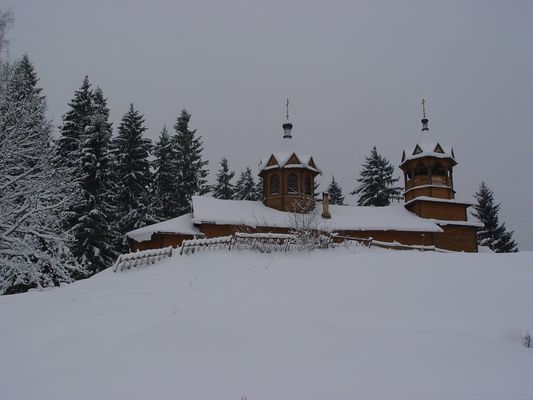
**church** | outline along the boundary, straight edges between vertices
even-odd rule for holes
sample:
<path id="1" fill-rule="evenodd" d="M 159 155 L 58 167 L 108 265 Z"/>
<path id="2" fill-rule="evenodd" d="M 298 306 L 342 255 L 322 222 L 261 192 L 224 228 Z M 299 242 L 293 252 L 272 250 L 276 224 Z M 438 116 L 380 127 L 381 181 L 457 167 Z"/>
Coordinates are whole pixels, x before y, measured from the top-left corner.
<path id="1" fill-rule="evenodd" d="M 198 238 L 209 238 L 232 235 L 237 232 L 276 233 L 289 233 L 291 226 L 291 215 L 302 210 L 314 212 L 319 216 L 317 231 L 337 237 L 370 238 L 381 242 L 411 246 L 432 246 L 438 249 L 454 251 L 478 252 L 476 230 L 484 225 L 470 219 L 467 210 L 472 203 L 456 199 L 453 181 L 453 169 L 457 164 L 453 148 L 432 139 L 428 126 L 428 120 L 424 112 L 419 140 L 415 145 L 403 150 L 399 166 L 404 176 L 404 197 L 401 203 L 383 207 L 345 206 L 330 205 L 327 192 L 322 194 L 322 201 L 314 201 L 314 178 L 322 172 L 312 155 L 306 153 L 296 144 L 292 134 L 293 125 L 288 120 L 282 125 L 283 134 L 277 148 L 259 162 L 259 174 L 263 183 L 262 201 L 216 199 L 209 196 L 192 196 L 192 213 L 132 231 L 126 234 L 132 251 L 180 246 L 183 240 Z"/>

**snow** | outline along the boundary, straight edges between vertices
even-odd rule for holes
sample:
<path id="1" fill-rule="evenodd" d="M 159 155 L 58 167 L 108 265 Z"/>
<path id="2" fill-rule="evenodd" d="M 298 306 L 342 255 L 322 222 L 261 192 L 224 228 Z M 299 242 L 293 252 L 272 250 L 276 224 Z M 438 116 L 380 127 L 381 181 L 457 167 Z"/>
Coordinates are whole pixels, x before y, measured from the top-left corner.
<path id="1" fill-rule="evenodd" d="M 443 232 L 434 222 L 420 218 L 407 210 L 399 204 L 386 207 L 339 206 L 330 205 L 331 220 L 322 219 L 322 226 L 318 227 L 324 231 L 349 230 L 382 230 L 434 232 Z M 240 225 L 252 227 L 263 226 L 288 228 L 291 223 L 290 214 L 265 206 L 261 201 L 231 200 L 221 200 L 206 196 L 193 196 L 193 217 L 192 222 L 196 224 L 206 223 Z M 321 204 L 317 204 L 317 212 L 321 214 Z"/>
<path id="2" fill-rule="evenodd" d="M 404 149 L 405 159 L 402 160 L 400 166 L 410 160 L 418 159 L 424 157 L 447 158 L 452 158 L 455 162 L 455 158 L 452 146 L 444 145 L 433 139 L 432 135 L 427 131 L 423 131 L 420 136 L 418 143 L 411 148 Z M 444 153 L 435 152 L 436 149 L 439 144 Z M 415 155 L 415 153 L 417 146 L 423 151 Z"/>
<path id="3" fill-rule="evenodd" d="M 0 297 L 0 379 L 1 397 L 9 400 L 178 399 L 247 399 L 254 400 L 363 399 L 530 400 L 533 396 L 533 349 L 524 348 L 520 335 L 533 328 L 533 253 L 501 254 L 449 254 L 378 250 L 341 248 L 314 252 L 262 254 L 247 252 L 212 251 L 186 256 L 175 255 L 155 265 L 119 273 L 109 269 L 89 279 L 53 290 Z"/>
<path id="4" fill-rule="evenodd" d="M 427 196 L 418 196 L 407 202 L 405 203 L 406 207 L 407 205 L 417 201 L 425 201 L 436 202 L 447 203 L 456 204 L 467 205 L 471 205 L 476 204 L 471 201 L 467 200 L 455 199 L 449 199 L 439 198 Z"/>
<path id="5" fill-rule="evenodd" d="M 185 234 L 190 235 L 203 236 L 199 229 L 192 224 L 192 214 L 188 213 L 179 217 L 158 223 L 150 225 L 144 227 L 127 233 L 126 236 L 138 242 L 143 241 L 150 240 L 154 233 L 164 233 Z"/>

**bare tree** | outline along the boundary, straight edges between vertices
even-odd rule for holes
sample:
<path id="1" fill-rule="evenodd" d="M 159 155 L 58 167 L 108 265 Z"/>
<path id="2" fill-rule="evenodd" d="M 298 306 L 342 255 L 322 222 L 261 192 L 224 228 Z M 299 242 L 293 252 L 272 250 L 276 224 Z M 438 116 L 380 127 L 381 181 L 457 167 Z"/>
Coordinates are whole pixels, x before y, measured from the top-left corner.
<path id="1" fill-rule="evenodd" d="M 293 235 L 295 242 L 294 244 L 296 248 L 302 251 L 309 251 L 321 246 L 320 245 L 321 234 L 324 230 L 324 223 L 318 210 L 314 205 L 307 197 L 302 196 L 302 197 L 295 200 L 292 207 L 292 211 L 288 213 L 288 218 L 287 222 L 289 229 L 289 233 Z"/>

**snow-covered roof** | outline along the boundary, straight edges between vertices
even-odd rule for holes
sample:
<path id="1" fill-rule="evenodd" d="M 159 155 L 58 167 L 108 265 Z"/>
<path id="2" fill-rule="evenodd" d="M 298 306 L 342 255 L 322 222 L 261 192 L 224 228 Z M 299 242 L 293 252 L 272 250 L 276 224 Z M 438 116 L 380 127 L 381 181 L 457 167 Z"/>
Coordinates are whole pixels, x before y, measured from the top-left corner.
<path id="1" fill-rule="evenodd" d="M 429 131 L 422 131 L 419 138 L 418 143 L 411 147 L 403 150 L 401 165 L 402 165 L 411 160 L 418 159 L 424 157 L 446 158 L 450 158 L 455 161 L 455 155 L 452 146 L 441 144 L 430 135 Z"/>
<path id="2" fill-rule="evenodd" d="M 204 236 L 197 227 L 193 225 L 192 221 L 193 213 L 189 213 L 179 217 L 158 223 L 146 226 L 127 233 L 126 236 L 138 242 L 143 241 L 150 240 L 154 233 L 166 233 Z"/>
<path id="3" fill-rule="evenodd" d="M 459 199 L 446 199 L 427 196 L 418 196 L 409 201 L 405 203 L 406 206 L 414 202 L 419 201 L 428 201 L 433 202 L 448 203 L 466 205 L 474 205 L 475 203 L 471 201 L 467 200 Z"/>
<path id="4" fill-rule="evenodd" d="M 277 168 L 305 168 L 320 174 L 323 172 L 314 164 L 314 160 L 312 160 L 312 156 L 298 150 L 292 136 L 284 136 L 281 140 L 276 149 L 272 154 L 267 157 L 262 159 L 259 164 L 259 171 Z M 287 164 L 293 155 L 299 160 L 299 163 L 295 163 Z M 272 156 L 276 161 L 276 165 L 267 166 Z"/>
<path id="5" fill-rule="evenodd" d="M 417 216 L 398 204 L 387 207 L 342 206 L 330 205 L 331 219 L 321 219 L 319 228 L 328 231 L 348 230 L 407 231 L 442 232 L 441 228 L 434 222 Z M 196 224 L 209 223 L 220 225 L 240 225 L 252 227 L 263 226 L 283 228 L 290 227 L 290 213 L 280 211 L 266 206 L 261 201 L 233 200 L 221 200 L 206 196 L 195 196 L 191 199 L 193 203 L 193 215 L 192 222 Z M 317 203 L 318 210 L 321 214 L 321 204 Z"/>

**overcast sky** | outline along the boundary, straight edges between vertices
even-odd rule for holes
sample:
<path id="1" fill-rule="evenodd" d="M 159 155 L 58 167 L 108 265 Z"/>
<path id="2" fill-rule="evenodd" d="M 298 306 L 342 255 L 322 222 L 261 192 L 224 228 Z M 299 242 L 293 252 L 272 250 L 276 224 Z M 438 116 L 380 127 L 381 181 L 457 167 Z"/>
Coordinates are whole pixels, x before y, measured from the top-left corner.
<path id="1" fill-rule="evenodd" d="M 294 137 L 302 151 L 311 153 L 324 173 L 321 188 L 325 188 L 334 174 L 346 194 L 353 189 L 360 166 L 373 145 L 397 166 L 404 147 L 412 146 L 420 136 L 421 98 L 426 98 L 431 134 L 443 143 L 453 145 L 458 163 L 453 174 L 458 198 L 470 198 L 483 179 L 494 189 L 497 202 L 502 202 L 502 216 L 523 249 L 533 250 L 533 126 L 533 1 L 384 2 L 370 1 L 189 1 L 48 1 L 2 0 L 1 9 L 13 9 L 16 23 L 11 33 L 11 59 L 28 53 L 35 65 L 49 103 L 49 114 L 57 126 L 68 102 L 86 74 L 94 85 L 100 85 L 108 99 L 115 128 L 131 101 L 144 113 L 150 137 L 156 139 L 164 124 L 171 127 L 183 106 L 192 113 L 191 124 L 203 137 L 212 175 L 223 155 L 228 157 L 231 168 L 239 171 L 249 165 L 257 171 L 257 162 L 276 146 L 282 134 L 285 98 L 290 97 Z"/>

